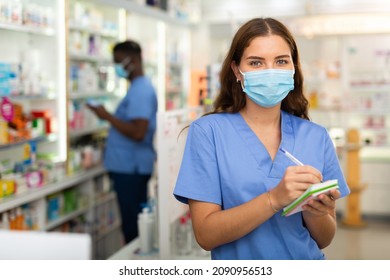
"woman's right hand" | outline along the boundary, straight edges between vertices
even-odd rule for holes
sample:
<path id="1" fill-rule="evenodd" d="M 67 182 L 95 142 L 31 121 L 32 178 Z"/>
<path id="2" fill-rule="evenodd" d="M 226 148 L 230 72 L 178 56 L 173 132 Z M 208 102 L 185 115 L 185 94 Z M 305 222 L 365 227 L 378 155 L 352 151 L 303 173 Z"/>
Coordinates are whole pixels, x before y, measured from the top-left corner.
<path id="1" fill-rule="evenodd" d="M 322 180 L 322 174 L 315 168 L 306 164 L 305 166 L 289 166 L 286 170 L 284 175 L 282 179 L 276 187 L 270 191 L 272 198 L 273 203 L 275 208 L 280 209 L 286 206 L 297 198 L 309 187 L 313 184 L 320 183 Z"/>

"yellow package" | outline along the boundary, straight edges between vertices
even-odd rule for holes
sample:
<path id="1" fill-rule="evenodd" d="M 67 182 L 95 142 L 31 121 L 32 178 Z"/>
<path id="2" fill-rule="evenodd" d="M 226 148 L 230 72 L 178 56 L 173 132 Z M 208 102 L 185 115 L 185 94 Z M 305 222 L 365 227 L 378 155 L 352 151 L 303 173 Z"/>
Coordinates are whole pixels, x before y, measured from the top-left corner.
<path id="1" fill-rule="evenodd" d="M 15 193 L 15 183 L 13 180 L 1 179 L 0 180 L 0 198 L 2 198 L 10 195 Z"/>
<path id="2" fill-rule="evenodd" d="M 8 144 L 9 140 L 8 131 L 8 123 L 4 121 L 0 120 L 0 145 L 4 144 Z"/>

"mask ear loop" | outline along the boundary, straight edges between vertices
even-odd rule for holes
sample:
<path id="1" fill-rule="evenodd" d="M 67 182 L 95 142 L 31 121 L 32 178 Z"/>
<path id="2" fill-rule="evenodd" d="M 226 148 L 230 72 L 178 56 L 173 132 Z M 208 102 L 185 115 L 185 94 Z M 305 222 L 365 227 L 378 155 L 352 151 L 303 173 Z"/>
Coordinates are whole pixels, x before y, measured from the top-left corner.
<path id="1" fill-rule="evenodd" d="M 236 79 L 238 84 L 239 82 L 243 91 L 243 93 L 245 89 L 241 80 L 237 78 Z M 241 73 L 245 80 L 245 73 L 243 73 L 237 66 L 238 71 Z"/>

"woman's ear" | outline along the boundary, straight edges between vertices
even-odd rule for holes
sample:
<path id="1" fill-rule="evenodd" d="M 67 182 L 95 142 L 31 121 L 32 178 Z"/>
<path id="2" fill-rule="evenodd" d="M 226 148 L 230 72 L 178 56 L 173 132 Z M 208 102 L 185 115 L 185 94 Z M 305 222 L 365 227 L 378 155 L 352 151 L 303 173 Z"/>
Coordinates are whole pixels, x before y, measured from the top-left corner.
<path id="1" fill-rule="evenodd" d="M 241 81 L 241 77 L 240 73 L 238 69 L 238 67 L 235 61 L 232 61 L 230 67 L 231 65 L 232 72 L 233 70 L 235 77 L 236 75 L 236 80 L 237 82 Z"/>

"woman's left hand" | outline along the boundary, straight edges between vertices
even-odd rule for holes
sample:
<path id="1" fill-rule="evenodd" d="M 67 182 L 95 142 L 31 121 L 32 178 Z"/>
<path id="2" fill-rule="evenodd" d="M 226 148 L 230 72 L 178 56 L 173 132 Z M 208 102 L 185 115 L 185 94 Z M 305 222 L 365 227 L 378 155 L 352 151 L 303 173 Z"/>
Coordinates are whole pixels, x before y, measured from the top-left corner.
<path id="1" fill-rule="evenodd" d="M 335 205 L 336 207 L 335 200 L 339 198 L 340 198 L 341 194 L 338 190 L 332 190 L 327 193 L 320 194 L 316 199 L 311 200 L 308 204 L 303 206 L 303 210 L 307 211 L 308 213 L 306 214 L 310 214 L 314 216 L 322 216 L 330 214 L 331 216 L 335 216 Z"/>

